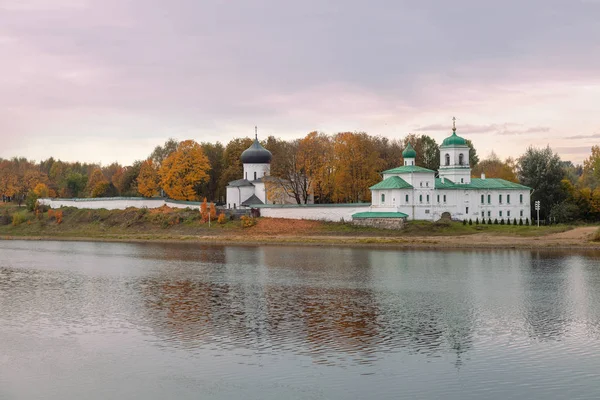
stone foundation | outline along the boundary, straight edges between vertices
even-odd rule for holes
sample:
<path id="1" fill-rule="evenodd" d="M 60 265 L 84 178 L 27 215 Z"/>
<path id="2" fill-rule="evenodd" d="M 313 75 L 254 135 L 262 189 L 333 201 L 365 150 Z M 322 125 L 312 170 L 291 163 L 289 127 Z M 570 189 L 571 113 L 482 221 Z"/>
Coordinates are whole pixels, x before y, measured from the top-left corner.
<path id="1" fill-rule="evenodd" d="M 362 218 L 358 219 L 354 219 L 352 222 L 354 225 L 372 227 L 382 229 L 388 229 L 397 230 L 401 229 L 405 226 L 406 220 L 403 218 Z"/>

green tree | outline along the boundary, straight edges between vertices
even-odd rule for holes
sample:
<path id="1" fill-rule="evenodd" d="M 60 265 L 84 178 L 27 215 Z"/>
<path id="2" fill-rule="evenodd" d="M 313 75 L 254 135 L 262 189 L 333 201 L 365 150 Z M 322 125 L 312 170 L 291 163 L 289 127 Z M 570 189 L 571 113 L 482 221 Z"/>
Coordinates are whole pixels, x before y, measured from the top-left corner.
<path id="1" fill-rule="evenodd" d="M 533 190 L 531 198 L 531 211 L 533 216 L 535 211 L 534 206 L 536 200 L 541 202 L 540 218 L 545 218 L 549 215 L 551 208 L 564 200 L 566 196 L 561 183 L 565 173 L 559 156 L 553 152 L 551 148 L 548 146 L 540 149 L 529 147 L 524 155 L 520 157 L 518 168 L 518 177 L 521 184 L 531 187 Z"/>

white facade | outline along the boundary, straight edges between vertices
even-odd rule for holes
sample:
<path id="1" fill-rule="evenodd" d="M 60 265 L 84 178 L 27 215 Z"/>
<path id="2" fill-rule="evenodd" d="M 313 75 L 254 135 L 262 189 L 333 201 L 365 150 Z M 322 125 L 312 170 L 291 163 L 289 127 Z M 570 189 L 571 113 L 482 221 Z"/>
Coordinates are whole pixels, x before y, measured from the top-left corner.
<path id="1" fill-rule="evenodd" d="M 415 153 L 410 144 L 403 154 L 405 159 L 403 166 L 383 172 L 383 181 L 371 187 L 372 197 L 372 212 L 400 212 L 408 215 L 408 220 L 426 220 L 435 221 L 441 218 L 443 213 L 449 213 L 453 219 L 464 220 L 507 220 L 516 221 L 530 219 L 530 188 L 501 179 L 488 179 L 482 174 L 481 178 L 471 178 L 471 169 L 469 165 L 469 155 L 470 149 L 463 138 L 458 137 L 454 128 L 453 135 L 446 139 L 440 148 L 440 170 L 437 179 L 436 172 L 414 165 Z"/>
<path id="2" fill-rule="evenodd" d="M 243 164 L 244 174 L 244 179 L 251 181 L 255 181 L 263 177 L 270 175 L 270 164 L 266 163 L 260 164 Z"/>

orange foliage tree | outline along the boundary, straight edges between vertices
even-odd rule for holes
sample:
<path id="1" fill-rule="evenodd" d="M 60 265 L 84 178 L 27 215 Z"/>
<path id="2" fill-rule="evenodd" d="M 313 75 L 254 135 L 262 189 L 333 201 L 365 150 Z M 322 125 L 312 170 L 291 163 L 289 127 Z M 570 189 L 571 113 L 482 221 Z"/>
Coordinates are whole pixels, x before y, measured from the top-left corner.
<path id="1" fill-rule="evenodd" d="M 156 167 L 150 158 L 142 163 L 139 174 L 137 178 L 137 187 L 140 194 L 145 197 L 153 197 L 159 194 L 159 175 Z"/>
<path id="2" fill-rule="evenodd" d="M 215 204 L 211 202 L 210 205 L 210 210 L 209 212 L 210 218 L 213 222 L 217 217 L 216 207 Z"/>
<path id="3" fill-rule="evenodd" d="M 513 182 L 519 182 L 516 173 L 516 162 L 514 159 L 510 158 L 504 161 L 500 160 L 496 154 L 492 152 L 489 157 L 479 162 L 476 167 L 472 169 L 472 177 L 479 177 L 484 172 L 487 178 L 499 178 Z"/>
<path id="4" fill-rule="evenodd" d="M 170 154 L 163 162 L 159 172 L 161 186 L 168 196 L 174 199 L 181 200 L 196 200 L 198 197 L 196 190 L 197 186 L 208 179 L 208 172 L 210 169 L 210 164 L 201 147 L 198 143 L 192 140 L 187 140 L 180 143 L 176 151 Z"/>
<path id="5" fill-rule="evenodd" d="M 380 180 L 379 172 L 383 166 L 383 162 L 369 137 L 366 133 L 359 133 L 345 132 L 337 134 L 334 138 L 334 160 L 333 164 L 335 181 L 334 192 L 334 201 L 339 202 L 363 202 L 370 201 L 371 196 L 369 188 Z"/>
<path id="6" fill-rule="evenodd" d="M 201 202 L 200 211 L 202 223 L 208 221 L 209 216 L 207 199 L 205 197 L 202 203 Z"/>

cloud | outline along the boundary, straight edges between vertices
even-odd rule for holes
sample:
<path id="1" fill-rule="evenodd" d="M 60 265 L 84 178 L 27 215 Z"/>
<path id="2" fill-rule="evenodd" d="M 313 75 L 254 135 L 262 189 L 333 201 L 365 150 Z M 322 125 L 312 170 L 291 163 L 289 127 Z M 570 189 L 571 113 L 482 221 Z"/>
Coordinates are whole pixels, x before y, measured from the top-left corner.
<path id="1" fill-rule="evenodd" d="M 569 155 L 587 155 L 591 153 L 591 146 L 566 146 L 562 147 L 554 147 L 553 150 L 559 153 Z"/>
<path id="2" fill-rule="evenodd" d="M 569 136 L 566 138 L 571 139 L 600 139 L 600 133 L 596 133 L 598 134 L 584 135 L 579 135 Z"/>
<path id="3" fill-rule="evenodd" d="M 485 134 L 508 135 L 520 135 L 540 133 L 545 133 L 550 131 L 550 127 L 539 126 L 523 129 L 515 129 L 515 127 L 519 127 L 523 124 L 511 123 L 506 123 L 502 124 L 476 125 L 469 125 L 459 126 L 457 130 L 458 134 Z M 438 124 L 433 124 L 413 129 L 415 131 L 423 132 L 432 131 L 436 132 L 443 131 L 450 131 L 449 126 Z"/>

